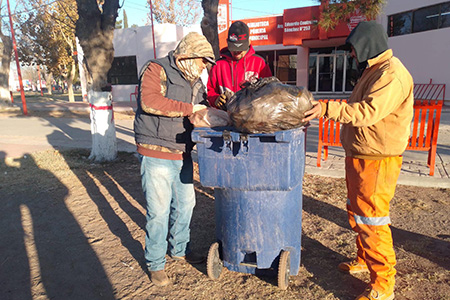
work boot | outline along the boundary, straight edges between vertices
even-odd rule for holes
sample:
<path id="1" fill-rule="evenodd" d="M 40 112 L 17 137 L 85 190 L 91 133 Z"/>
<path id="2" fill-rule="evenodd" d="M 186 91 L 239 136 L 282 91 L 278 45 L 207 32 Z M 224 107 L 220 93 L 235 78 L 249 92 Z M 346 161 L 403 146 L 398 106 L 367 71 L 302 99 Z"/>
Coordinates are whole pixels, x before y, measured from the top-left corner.
<path id="1" fill-rule="evenodd" d="M 190 252 L 184 256 L 172 256 L 172 259 L 177 260 L 183 260 L 191 264 L 199 264 L 204 262 L 205 261 L 205 257 L 194 253 L 195 252 Z"/>
<path id="2" fill-rule="evenodd" d="M 343 262 L 338 265 L 338 267 L 340 271 L 352 274 L 364 272 L 368 272 L 368 268 L 366 264 L 360 263 L 356 258 L 355 260 L 347 262 Z"/>
<path id="3" fill-rule="evenodd" d="M 393 291 L 391 292 L 385 293 L 377 291 L 370 287 L 368 287 L 365 291 L 365 292 L 358 296 L 355 300 L 393 300 L 395 296 Z"/>
<path id="4" fill-rule="evenodd" d="M 157 271 L 150 271 L 150 278 L 152 282 L 156 285 L 161 287 L 164 286 L 165 286 L 170 283 L 170 281 L 164 270 L 159 270 Z"/>

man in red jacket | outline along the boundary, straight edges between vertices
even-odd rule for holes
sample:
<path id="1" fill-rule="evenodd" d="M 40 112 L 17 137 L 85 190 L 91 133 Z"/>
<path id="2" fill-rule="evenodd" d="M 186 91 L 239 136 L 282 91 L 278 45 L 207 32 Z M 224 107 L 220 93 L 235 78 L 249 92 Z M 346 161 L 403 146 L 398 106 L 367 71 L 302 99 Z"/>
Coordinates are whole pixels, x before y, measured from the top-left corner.
<path id="1" fill-rule="evenodd" d="M 249 44 L 249 28 L 244 22 L 236 21 L 229 28 L 227 41 L 228 47 L 224 48 L 220 51 L 221 57 L 211 69 L 207 85 L 207 98 L 212 107 L 226 110 L 226 104 L 233 94 L 241 89 L 244 82 L 251 82 L 259 78 L 270 77 L 272 74 L 269 67 L 263 58 L 255 54 L 253 47 Z"/>

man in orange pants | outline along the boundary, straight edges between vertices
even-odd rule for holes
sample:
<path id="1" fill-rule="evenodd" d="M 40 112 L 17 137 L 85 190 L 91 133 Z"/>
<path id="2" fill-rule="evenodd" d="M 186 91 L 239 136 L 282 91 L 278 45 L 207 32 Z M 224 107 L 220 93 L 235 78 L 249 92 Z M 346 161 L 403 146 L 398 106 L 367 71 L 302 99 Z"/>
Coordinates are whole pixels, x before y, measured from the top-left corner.
<path id="1" fill-rule="evenodd" d="M 360 23 L 349 35 L 344 46 L 358 62 L 363 72 L 347 103 L 331 102 L 326 103 L 313 101 L 314 107 L 305 114 L 304 122 L 315 118 L 326 117 L 342 123 L 341 141 L 346 153 L 345 165 L 346 171 L 348 217 L 352 229 L 358 233 L 356 240 L 357 250 L 357 258 L 349 262 L 343 262 L 338 266 L 340 270 L 351 273 L 369 271 L 371 280 L 366 291 L 355 299 L 360 300 L 394 300 L 395 268 L 396 261 L 391 231 L 389 227 L 391 223 L 389 215 L 389 202 L 393 198 L 402 162 L 402 154 L 407 146 L 413 114 L 413 79 L 402 63 L 395 57 L 387 45 L 387 36 L 383 27 L 374 21 Z"/>

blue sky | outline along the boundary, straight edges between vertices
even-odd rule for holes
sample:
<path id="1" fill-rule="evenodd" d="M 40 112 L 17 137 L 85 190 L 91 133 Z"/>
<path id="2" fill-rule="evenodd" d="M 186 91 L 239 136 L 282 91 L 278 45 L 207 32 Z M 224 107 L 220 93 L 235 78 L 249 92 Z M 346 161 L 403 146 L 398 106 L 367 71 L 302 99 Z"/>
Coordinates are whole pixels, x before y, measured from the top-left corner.
<path id="1" fill-rule="evenodd" d="M 231 0 L 232 11 L 231 16 L 233 20 L 278 14 L 282 14 L 284 9 L 319 5 L 319 0 Z M 146 0 L 120 0 L 119 3 L 123 3 L 123 7 L 119 12 L 118 20 L 123 20 L 123 9 L 125 9 L 128 17 L 128 22 L 129 26 L 135 24 L 139 26 L 144 26 L 146 22 L 149 9 Z M 3 7 L 2 14 L 7 16 L 6 4 L 6 0 L 2 1 Z M 16 0 L 10 0 L 11 11 L 14 11 L 16 4 Z M 197 0 L 196 1 L 201 2 L 201 0 Z"/>
<path id="2" fill-rule="evenodd" d="M 233 20 L 255 17 L 271 15 L 276 14 L 282 14 L 284 9 L 319 5 L 319 1 L 313 0 L 231 0 L 232 8 L 231 16 Z"/>
<path id="3" fill-rule="evenodd" d="M 319 1 L 315 0 L 231 0 L 232 8 L 231 16 L 233 20 L 276 14 L 282 14 L 284 9 L 319 5 Z M 134 24 L 141 26 L 145 25 L 146 19 L 146 14 L 149 10 L 146 6 L 146 0 L 124 0 L 123 10 L 124 8 L 127 14 L 129 27 Z M 122 11 L 120 10 L 118 20 L 123 19 Z"/>

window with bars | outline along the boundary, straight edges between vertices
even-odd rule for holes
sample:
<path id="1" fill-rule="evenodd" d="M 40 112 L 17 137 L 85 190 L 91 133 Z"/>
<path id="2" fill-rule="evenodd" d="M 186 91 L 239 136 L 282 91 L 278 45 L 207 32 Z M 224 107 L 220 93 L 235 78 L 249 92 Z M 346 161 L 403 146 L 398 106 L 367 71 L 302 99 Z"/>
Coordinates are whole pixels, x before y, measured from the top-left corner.
<path id="1" fill-rule="evenodd" d="M 115 85 L 123 85 L 138 84 L 138 82 L 136 56 L 127 56 L 123 57 L 115 57 L 113 62 L 111 68 L 108 73 L 108 83 Z"/>
<path id="2" fill-rule="evenodd" d="M 414 10 L 400 13 L 388 16 L 388 34 L 390 37 L 431 30 L 442 29 L 440 28 L 450 27 L 450 1 L 438 4 L 421 8 Z"/>

